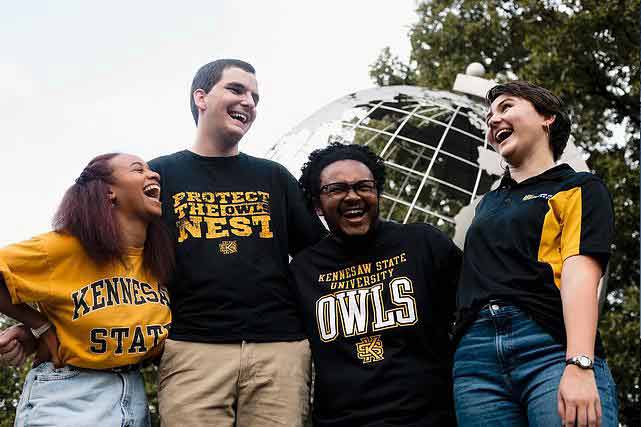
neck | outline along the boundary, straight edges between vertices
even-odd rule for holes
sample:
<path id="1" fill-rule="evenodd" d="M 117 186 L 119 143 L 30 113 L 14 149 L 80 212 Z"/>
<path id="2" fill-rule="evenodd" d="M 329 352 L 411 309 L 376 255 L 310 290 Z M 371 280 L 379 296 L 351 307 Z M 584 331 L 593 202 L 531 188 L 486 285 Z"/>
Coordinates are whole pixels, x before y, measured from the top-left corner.
<path id="1" fill-rule="evenodd" d="M 221 136 L 211 136 L 211 132 L 206 131 L 205 126 L 198 126 L 195 141 L 190 150 L 194 153 L 206 157 L 228 157 L 238 155 L 238 142 L 225 141 Z"/>
<path id="2" fill-rule="evenodd" d="M 548 148 L 540 152 L 534 152 L 519 162 L 511 163 L 509 165 L 510 176 L 517 182 L 521 182 L 525 180 L 538 175 L 555 166 L 555 164 L 552 153 Z"/>
<path id="3" fill-rule="evenodd" d="M 343 245 L 357 251 L 360 250 L 366 250 L 371 248 L 376 237 L 376 232 L 381 222 L 377 220 L 369 229 L 366 234 L 360 235 L 347 235 L 338 230 L 332 232 L 331 235 L 334 239 Z"/>
<path id="4" fill-rule="evenodd" d="M 121 215 L 117 215 L 117 220 L 119 224 L 121 236 L 120 235 L 121 241 L 124 247 L 129 248 L 133 247 L 138 248 L 143 248 L 146 240 L 147 229 L 148 223 L 139 219 L 125 218 Z"/>

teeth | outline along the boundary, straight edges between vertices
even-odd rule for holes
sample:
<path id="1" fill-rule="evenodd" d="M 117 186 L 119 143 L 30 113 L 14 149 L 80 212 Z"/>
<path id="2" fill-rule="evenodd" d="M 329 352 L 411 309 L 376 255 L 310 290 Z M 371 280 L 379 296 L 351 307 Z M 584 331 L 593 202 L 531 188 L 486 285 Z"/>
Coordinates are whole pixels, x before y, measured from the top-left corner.
<path id="1" fill-rule="evenodd" d="M 234 111 L 229 113 L 231 117 L 242 122 L 243 124 L 247 122 L 248 118 L 248 117 L 246 114 Z"/>
<path id="2" fill-rule="evenodd" d="M 506 128 L 499 130 L 495 135 L 495 139 L 497 142 L 501 142 L 508 138 L 513 132 L 513 130 L 508 128 Z"/>
<path id="3" fill-rule="evenodd" d="M 143 188 L 143 192 L 146 196 L 151 197 L 158 198 L 160 194 L 160 186 L 157 184 L 149 184 Z"/>
<path id="4" fill-rule="evenodd" d="M 361 215 L 365 212 L 361 209 L 351 209 L 346 211 L 345 210 L 344 215 L 354 216 Z"/>

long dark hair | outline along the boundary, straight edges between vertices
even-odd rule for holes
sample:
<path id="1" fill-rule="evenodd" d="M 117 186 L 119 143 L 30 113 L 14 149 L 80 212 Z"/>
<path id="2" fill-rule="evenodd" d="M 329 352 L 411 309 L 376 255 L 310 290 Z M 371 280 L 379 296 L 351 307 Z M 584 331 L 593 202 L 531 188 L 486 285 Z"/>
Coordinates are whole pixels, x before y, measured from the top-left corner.
<path id="1" fill-rule="evenodd" d="M 108 153 L 93 158 L 84 169 L 76 181 L 66 192 L 53 220 L 53 229 L 58 232 L 67 233 L 77 238 L 90 258 L 100 265 L 116 262 L 124 262 L 126 250 L 120 237 L 120 228 L 115 216 L 111 201 L 108 197 L 109 185 L 113 183 L 113 168 L 110 161 L 121 153 Z M 175 265 L 173 245 L 164 226 L 158 217 L 148 224 L 143 253 L 143 267 L 162 284 L 166 284 L 169 279 Z"/>

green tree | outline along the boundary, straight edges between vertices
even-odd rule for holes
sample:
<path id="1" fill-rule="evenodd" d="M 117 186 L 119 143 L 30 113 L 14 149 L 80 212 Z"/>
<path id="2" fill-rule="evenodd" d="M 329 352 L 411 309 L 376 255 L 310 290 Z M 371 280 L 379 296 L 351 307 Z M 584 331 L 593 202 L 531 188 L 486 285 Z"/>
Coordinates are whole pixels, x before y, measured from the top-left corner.
<path id="1" fill-rule="evenodd" d="M 30 367 L 30 363 L 26 363 L 21 367 L 16 369 L 11 367 L 0 366 L 0 427 L 8 427 L 13 426 L 16 408 L 22 391 L 22 386 Z M 14 321 L 0 314 L 0 330 L 3 330 L 16 323 Z"/>
<path id="2" fill-rule="evenodd" d="M 462 73 L 470 62 L 482 62 L 487 70 L 487 77 L 502 81 L 518 77 L 541 84 L 561 96 L 570 108 L 573 123 L 572 134 L 577 144 L 590 154 L 588 162 L 593 172 L 602 177 L 612 194 L 616 219 L 616 232 L 609 270 L 608 296 L 600 322 L 600 330 L 606 344 L 610 365 L 618 385 L 622 424 L 640 426 L 639 381 L 639 100 L 639 0 L 616 0 L 609 2 L 590 0 L 430 0 L 419 2 L 417 6 L 418 21 L 410 30 L 411 51 L 410 64 L 404 64 L 386 47 L 370 69 L 370 76 L 378 85 L 415 84 L 433 89 L 451 89 L 457 73 Z"/>

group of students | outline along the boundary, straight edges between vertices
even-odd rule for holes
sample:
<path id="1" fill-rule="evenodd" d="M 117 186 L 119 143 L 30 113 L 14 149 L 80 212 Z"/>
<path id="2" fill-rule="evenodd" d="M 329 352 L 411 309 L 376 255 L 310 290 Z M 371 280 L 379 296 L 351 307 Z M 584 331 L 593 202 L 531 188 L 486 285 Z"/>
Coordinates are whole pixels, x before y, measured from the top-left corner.
<path id="1" fill-rule="evenodd" d="M 498 188 L 486 194 L 479 204 L 462 253 L 445 234 L 427 224 L 397 224 L 379 219 L 379 202 L 385 183 L 385 163 L 365 146 L 334 143 L 311 153 L 298 182 L 280 164 L 240 153 L 237 146 L 254 121 L 259 97 L 254 67 L 244 61 L 224 59 L 200 67 L 191 85 L 190 106 L 197 128 L 195 143 L 188 149 L 148 162 L 130 154 L 106 154 L 93 159 L 66 193 L 54 220 L 54 231 L 0 249 L 0 312 L 23 323 L 0 334 L 0 361 L 17 366 L 34 351 L 37 359 L 27 377 L 16 413 L 16 425 L 86 426 L 146 426 L 150 421 L 140 368 L 150 360 L 159 360 L 158 399 L 163 426 L 302 426 L 309 415 L 311 382 L 314 376 L 312 422 L 316 426 L 489 426 L 618 425 L 616 393 L 597 331 L 597 285 L 607 266 L 613 230 L 613 215 L 609 194 L 599 178 L 556 163 L 566 145 L 571 125 L 559 99 L 545 88 L 519 81 L 499 85 L 488 91 L 487 140 L 508 165 Z M 329 233 L 317 217 L 324 217 Z"/>

